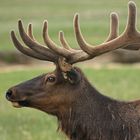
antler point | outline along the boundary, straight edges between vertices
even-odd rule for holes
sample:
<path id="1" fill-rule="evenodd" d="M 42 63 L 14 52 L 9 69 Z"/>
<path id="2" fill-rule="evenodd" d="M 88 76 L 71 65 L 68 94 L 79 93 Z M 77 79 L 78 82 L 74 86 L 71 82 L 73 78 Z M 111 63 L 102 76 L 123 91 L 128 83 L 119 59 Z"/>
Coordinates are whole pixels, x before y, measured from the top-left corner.
<path id="1" fill-rule="evenodd" d="M 19 18 L 18 23 L 22 23 L 22 20 L 20 19 Z"/>
<path id="2" fill-rule="evenodd" d="M 15 34 L 14 33 L 14 30 L 11 30 L 11 35 Z"/>
<path id="3" fill-rule="evenodd" d="M 78 20 L 79 16 L 79 13 L 76 13 L 74 16 L 74 20 Z"/>
<path id="4" fill-rule="evenodd" d="M 136 5 L 134 1 L 129 1 L 128 3 L 128 7 L 131 8 L 136 8 Z"/>
<path id="5" fill-rule="evenodd" d="M 62 38 L 64 34 L 64 32 L 63 31 L 59 31 L 59 37 Z"/>
<path id="6" fill-rule="evenodd" d="M 32 26 L 32 23 L 29 23 L 28 26 Z"/>
<path id="7" fill-rule="evenodd" d="M 119 15 L 115 12 L 111 12 L 111 14 L 109 15 L 113 16 L 117 16 Z"/>
<path id="8" fill-rule="evenodd" d="M 117 20 L 118 18 L 118 14 L 116 12 L 112 12 L 110 15 L 110 18 L 114 20 Z"/>
<path id="9" fill-rule="evenodd" d="M 11 39 L 13 40 L 15 38 L 15 34 L 14 30 L 11 30 Z"/>
<path id="10" fill-rule="evenodd" d="M 18 20 L 18 25 L 19 27 L 23 27 L 22 20 Z"/>
<path id="11" fill-rule="evenodd" d="M 62 35 L 65 33 L 63 31 L 59 31 L 59 34 Z"/>
<path id="12" fill-rule="evenodd" d="M 44 25 L 48 25 L 48 21 L 46 19 L 44 22 Z"/>
<path id="13" fill-rule="evenodd" d="M 46 19 L 44 22 L 43 31 L 47 32 L 48 28 L 48 21 Z"/>
<path id="14" fill-rule="evenodd" d="M 135 2 L 134 1 L 130 1 L 129 0 L 128 5 L 135 5 Z"/>

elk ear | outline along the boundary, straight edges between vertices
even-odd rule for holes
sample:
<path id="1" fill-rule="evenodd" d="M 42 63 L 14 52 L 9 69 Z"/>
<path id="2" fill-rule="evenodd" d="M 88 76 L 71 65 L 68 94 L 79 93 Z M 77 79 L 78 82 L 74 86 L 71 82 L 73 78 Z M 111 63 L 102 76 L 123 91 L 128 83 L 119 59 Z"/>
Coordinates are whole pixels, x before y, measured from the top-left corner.
<path id="1" fill-rule="evenodd" d="M 73 66 L 69 63 L 67 63 L 65 58 L 61 57 L 60 57 L 58 62 L 59 64 L 58 66 L 57 64 L 57 69 L 61 71 L 62 71 L 63 78 L 67 80 L 72 84 L 76 84 L 80 81 L 81 77 L 79 72 L 77 68 L 75 67 L 71 67 Z"/>
<path id="2" fill-rule="evenodd" d="M 71 70 L 71 71 L 66 72 L 66 76 L 68 81 L 72 84 L 76 84 L 80 81 L 81 77 L 78 71 L 74 68 L 72 69 Z"/>

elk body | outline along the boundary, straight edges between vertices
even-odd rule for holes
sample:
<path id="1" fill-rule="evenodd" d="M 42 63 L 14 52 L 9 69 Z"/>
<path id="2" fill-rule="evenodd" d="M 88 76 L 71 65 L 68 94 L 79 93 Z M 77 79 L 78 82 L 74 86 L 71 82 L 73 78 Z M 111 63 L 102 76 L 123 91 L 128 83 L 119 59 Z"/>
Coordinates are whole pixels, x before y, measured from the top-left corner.
<path id="1" fill-rule="evenodd" d="M 96 90 L 89 82 L 79 68 L 73 66 L 74 63 L 83 61 L 88 60 L 107 52 L 120 48 L 132 50 L 136 50 L 140 49 L 140 33 L 137 31 L 135 26 L 136 22 L 136 7 L 134 2 L 129 2 L 128 7 L 129 7 L 128 20 L 125 31 L 118 37 L 118 17 L 116 13 L 111 13 L 111 18 L 110 33 L 106 41 L 100 45 L 96 46 L 92 46 L 85 41 L 81 33 L 78 20 L 78 15 L 75 15 L 74 20 L 74 27 L 76 38 L 81 50 L 75 50 L 70 48 L 64 37 L 63 32 L 60 32 L 60 41 L 63 48 L 58 47 L 50 38 L 48 32 L 48 25 L 47 21 L 44 22 L 43 31 L 43 35 L 44 41 L 47 47 L 37 43 L 32 33 L 32 27 L 30 23 L 28 27 L 28 32 L 26 33 L 24 29 L 21 21 L 18 22 L 18 26 L 20 35 L 23 41 L 28 47 L 24 47 L 17 39 L 13 30 L 11 33 L 12 41 L 17 49 L 23 53 L 29 56 L 42 60 L 51 61 L 56 65 L 56 70 L 50 73 L 44 74 L 33 79 L 20 84 L 13 87 L 8 90 L 6 94 L 7 99 L 12 102 L 13 106 L 18 107 L 30 107 L 35 108 L 50 114 L 54 115 L 58 118 L 59 124 L 59 128 L 68 136 L 70 140 L 140 140 L 140 100 L 135 101 L 131 102 L 125 102 L 112 99 L 103 95 Z"/>

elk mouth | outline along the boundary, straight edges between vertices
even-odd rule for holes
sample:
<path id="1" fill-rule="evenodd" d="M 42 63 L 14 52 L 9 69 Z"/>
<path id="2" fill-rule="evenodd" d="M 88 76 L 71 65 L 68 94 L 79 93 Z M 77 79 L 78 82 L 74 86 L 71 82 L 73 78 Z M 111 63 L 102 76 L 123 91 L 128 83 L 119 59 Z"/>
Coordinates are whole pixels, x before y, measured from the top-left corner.
<path id="1" fill-rule="evenodd" d="M 11 101 L 11 102 L 13 106 L 14 107 L 19 108 L 24 107 L 28 107 L 29 105 L 29 101 L 27 100 L 22 100 L 20 101 Z"/>
<path id="2" fill-rule="evenodd" d="M 21 101 L 13 101 L 12 104 L 14 107 L 19 108 L 24 107 L 28 107 L 29 105 L 29 101 L 25 100 Z"/>
<path id="3" fill-rule="evenodd" d="M 24 100 L 22 101 L 18 101 L 18 103 L 20 106 L 27 107 L 29 106 L 29 101 L 28 100 Z"/>
<path id="4" fill-rule="evenodd" d="M 13 107 L 20 108 L 22 107 L 19 103 L 14 101 L 15 102 L 11 102 L 13 106 Z"/>

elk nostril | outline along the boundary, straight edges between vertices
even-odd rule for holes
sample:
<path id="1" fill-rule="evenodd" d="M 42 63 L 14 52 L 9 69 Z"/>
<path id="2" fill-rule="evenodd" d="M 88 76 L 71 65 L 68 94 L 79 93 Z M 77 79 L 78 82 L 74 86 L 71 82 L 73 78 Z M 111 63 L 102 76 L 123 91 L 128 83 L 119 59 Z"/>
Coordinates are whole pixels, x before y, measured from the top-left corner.
<path id="1" fill-rule="evenodd" d="M 6 94 L 6 95 L 7 100 L 11 100 L 9 99 L 11 98 L 13 93 L 12 90 L 8 90 Z"/>

